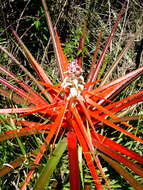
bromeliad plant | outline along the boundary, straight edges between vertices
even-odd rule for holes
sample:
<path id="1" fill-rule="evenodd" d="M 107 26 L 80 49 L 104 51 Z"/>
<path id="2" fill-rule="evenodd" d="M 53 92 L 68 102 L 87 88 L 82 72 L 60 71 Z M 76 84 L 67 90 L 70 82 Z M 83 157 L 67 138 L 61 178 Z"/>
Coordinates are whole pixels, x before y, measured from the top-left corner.
<path id="1" fill-rule="evenodd" d="M 89 75 L 86 82 L 84 79 L 82 65 L 82 52 L 75 61 L 69 62 L 63 52 L 57 32 L 53 28 L 46 4 L 44 0 L 42 0 L 49 29 L 55 53 L 61 81 L 58 85 L 54 85 L 28 50 L 12 27 L 12 31 L 19 43 L 26 57 L 32 64 L 41 81 L 39 81 L 29 72 L 23 66 L 14 56 L 1 46 L 0 49 L 6 53 L 36 84 L 41 92 L 38 93 L 15 75 L 2 66 L 0 66 L 0 70 L 16 82 L 18 86 L 11 83 L 6 79 L 0 77 L 0 82 L 7 87 L 14 91 L 12 100 L 23 106 L 25 101 L 27 106 L 4 109 L 0 109 L 0 114 L 17 114 L 18 120 L 12 120 L 15 127 L 20 125 L 23 127 L 12 130 L 9 130 L 4 133 L 1 133 L 0 140 L 1 141 L 18 137 L 40 133 L 45 133 L 46 137 L 40 149 L 36 151 L 34 161 L 26 178 L 21 189 L 25 189 L 47 148 L 51 143 L 55 158 L 51 155 L 36 184 L 34 189 L 42 189 L 49 181 L 49 177 L 52 173 L 50 168 L 55 169 L 56 165 L 66 148 L 65 144 L 67 143 L 68 151 L 70 178 L 70 189 L 77 190 L 81 188 L 78 156 L 77 141 L 81 147 L 85 161 L 91 173 L 96 189 L 102 190 L 103 188 L 97 169 L 99 170 L 108 188 L 111 188 L 101 165 L 99 157 L 101 157 L 107 162 L 135 188 L 133 189 L 141 190 L 143 187 L 122 165 L 126 167 L 139 176 L 143 177 L 143 170 L 136 162 L 143 164 L 143 156 L 119 144 L 107 136 L 100 134 L 100 128 L 111 128 L 131 138 L 136 142 L 143 143 L 141 136 L 141 131 L 137 131 L 137 129 L 122 119 L 122 121 L 119 120 L 118 113 L 138 103 L 143 101 L 143 91 L 138 92 L 121 100 L 113 101 L 122 90 L 143 73 L 143 67 L 137 69 L 119 78 L 110 82 L 106 82 L 114 68 L 121 59 L 136 37 L 143 27 L 136 33 L 119 56 L 112 67 L 102 80 L 97 80 L 98 74 L 103 63 L 104 58 L 118 24 L 121 16 L 124 10 L 124 5 L 122 8 L 105 46 L 96 65 L 95 64 L 101 37 L 100 33 Z M 79 45 L 79 50 L 83 52 L 85 35 L 86 21 Z M 40 122 L 26 120 L 26 116 L 39 113 Z M 15 168 L 21 164 L 26 158 L 22 157 L 14 162 L 9 163 Z M 10 92 L 1 86 L 0 93 L 9 98 Z M 1 177 L 13 168 L 5 172 L 3 167 L 0 171 Z M 95 83 L 102 83 L 99 87 L 94 88 Z M 59 139 L 60 136 L 65 136 L 64 140 L 60 142 Z M 8 121 L 11 122 L 11 117 Z"/>

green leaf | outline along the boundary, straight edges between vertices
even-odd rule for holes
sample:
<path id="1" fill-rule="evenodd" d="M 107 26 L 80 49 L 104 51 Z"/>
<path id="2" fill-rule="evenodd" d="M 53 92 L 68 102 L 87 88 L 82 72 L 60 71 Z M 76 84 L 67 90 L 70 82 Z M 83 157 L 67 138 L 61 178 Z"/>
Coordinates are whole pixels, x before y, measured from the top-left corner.
<path id="1" fill-rule="evenodd" d="M 67 144 L 67 139 L 65 138 L 60 142 L 59 142 L 51 156 L 47 163 L 44 167 L 40 174 L 40 175 L 35 184 L 33 189 L 36 190 L 42 190 L 46 187 L 45 186 L 49 184 L 50 178 L 52 175 L 54 170 L 55 170 L 58 163 L 60 159 L 66 148 Z"/>
<path id="2" fill-rule="evenodd" d="M 36 21 L 35 24 L 36 29 L 38 29 L 40 26 L 40 21 Z"/>
<path id="3" fill-rule="evenodd" d="M 44 34 L 43 33 L 43 37 L 47 42 L 48 40 L 48 39 L 46 35 Z"/>
<path id="4" fill-rule="evenodd" d="M 6 41 L 6 38 L 2 37 L 0 38 L 0 42 L 5 41 Z"/>
<path id="5" fill-rule="evenodd" d="M 77 56 L 79 56 L 82 52 L 81 48 L 79 51 L 78 49 Z"/>

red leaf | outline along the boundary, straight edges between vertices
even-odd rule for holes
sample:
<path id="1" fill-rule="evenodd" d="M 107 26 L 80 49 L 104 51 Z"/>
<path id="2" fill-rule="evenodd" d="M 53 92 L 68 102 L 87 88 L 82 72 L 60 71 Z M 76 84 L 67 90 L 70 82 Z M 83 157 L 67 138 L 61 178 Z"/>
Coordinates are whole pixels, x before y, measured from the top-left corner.
<path id="1" fill-rule="evenodd" d="M 94 182 L 96 186 L 97 190 L 103 190 L 103 187 L 102 186 L 96 170 L 93 162 L 93 158 L 92 157 L 86 141 L 82 134 L 81 133 L 79 128 L 79 124 L 78 126 L 77 124 L 74 120 L 70 120 L 73 127 L 75 131 L 77 137 L 82 148 L 83 153 L 86 160 L 88 166 L 90 170 L 92 176 L 94 180 Z"/>
<path id="2" fill-rule="evenodd" d="M 100 142 L 105 145 L 116 151 L 117 151 L 135 160 L 143 164 L 143 156 L 141 156 L 138 154 L 134 152 L 119 144 L 102 135 L 98 134 L 98 136 L 100 139 L 99 143 Z M 98 140 L 94 134 L 95 133 L 91 132 L 93 141 L 94 139 Z"/>
<path id="3" fill-rule="evenodd" d="M 60 55 L 56 41 L 55 35 L 53 27 L 50 16 L 48 12 L 48 10 L 45 0 L 42 0 L 42 3 L 44 8 L 45 14 L 47 21 L 48 26 L 49 28 L 50 34 L 52 41 L 56 57 L 57 61 L 57 66 L 58 64 L 59 71 L 62 81 L 64 80 L 64 74 L 62 68 L 61 58 Z"/>
<path id="4" fill-rule="evenodd" d="M 4 132 L 6 133 L 1 133 L 0 136 L 0 142 L 8 139 L 16 138 L 16 134 L 18 136 L 26 136 L 34 134 L 44 133 L 48 133 L 49 130 L 52 126 L 52 124 L 43 125 L 41 124 L 37 125 L 39 124 L 36 124 L 30 127 L 27 127 L 19 129 L 11 130 Z M 30 121 L 29 124 L 30 126 Z"/>
<path id="5" fill-rule="evenodd" d="M 18 35 L 12 27 L 11 28 L 11 29 L 13 33 L 18 41 L 24 52 L 26 56 L 32 64 L 34 67 L 38 75 L 41 79 L 42 80 L 46 82 L 47 83 L 52 84 L 52 83 L 45 73 L 41 66 L 38 63 L 29 51 L 22 41 L 19 37 Z"/>
<path id="6" fill-rule="evenodd" d="M 59 109 L 59 113 L 56 119 L 55 118 L 55 122 L 52 125 L 51 129 L 49 131 L 48 135 L 45 140 L 46 140 L 46 143 L 44 142 L 41 147 L 41 149 L 37 155 L 35 159 L 34 164 L 37 165 L 40 161 L 40 160 L 42 157 L 46 149 L 47 144 L 48 145 L 55 134 L 57 129 L 62 127 L 60 126 L 62 125 L 65 114 L 67 108 L 68 102 L 65 102 L 65 103 L 64 107 L 63 105 L 60 111 Z M 27 184 L 31 177 L 34 171 L 34 168 L 32 168 L 28 174 L 28 175 L 23 185 L 24 188 L 26 184 Z M 23 187 L 22 189 L 24 189 Z"/>
<path id="7" fill-rule="evenodd" d="M 102 35 L 102 31 L 101 31 L 98 38 L 96 47 L 93 58 L 92 63 L 90 69 L 90 70 L 87 81 L 88 83 L 90 81 L 94 71 L 94 67 L 95 65 L 98 52 L 101 39 Z M 89 84 L 94 85 L 92 83 Z"/>
<path id="8" fill-rule="evenodd" d="M 92 142 L 91 142 L 88 134 L 84 125 L 76 108 L 75 107 L 71 107 L 71 110 L 75 118 L 77 123 L 78 123 L 78 125 L 75 129 L 75 123 L 72 125 L 76 133 L 78 139 L 83 149 L 83 153 L 84 152 L 84 148 L 86 149 L 87 153 L 86 155 L 85 153 L 85 158 L 87 159 L 87 163 L 90 168 L 90 165 L 88 164 L 89 160 L 90 158 L 91 160 L 91 155 L 89 154 L 91 153 L 101 173 L 109 189 L 110 189 L 108 182 L 106 178 L 103 170 L 99 160 L 95 153 L 95 150 L 94 150 Z M 93 178 L 93 179 L 98 178 L 98 176 L 96 173 L 96 177 L 92 174 Z M 92 173 L 93 170 L 94 170 L 93 165 L 90 169 L 91 173 Z M 81 144 L 82 142 L 83 144 L 83 139 L 84 139 L 86 146 Z M 95 185 L 97 182 L 98 181 L 95 181 Z M 82 140 L 80 139 L 81 137 L 82 139 Z M 87 146 L 88 144 L 88 148 Z M 90 164 L 92 164 L 91 162 Z M 98 183 L 97 185 L 99 185 Z M 90 149 L 90 152 L 89 151 Z"/>
<path id="9" fill-rule="evenodd" d="M 56 36 L 58 49 L 61 62 L 61 67 L 64 79 L 67 75 L 68 67 L 68 62 L 66 56 L 65 56 L 61 46 L 60 40 L 56 31 Z"/>
<path id="10" fill-rule="evenodd" d="M 143 177 L 143 172 L 142 168 L 141 168 L 137 165 L 135 164 L 130 160 L 116 152 L 111 149 L 110 147 L 106 146 L 98 141 L 94 139 L 93 142 L 94 146 L 98 148 L 98 149 L 114 159 L 123 164 L 132 170 L 140 176 Z"/>
<path id="11" fill-rule="evenodd" d="M 84 28 L 83 26 L 82 36 L 80 38 L 79 46 L 78 50 L 80 51 L 81 49 L 81 52 L 78 56 L 77 61 L 79 66 L 82 67 L 82 65 L 83 53 L 84 47 L 85 35 L 86 31 L 87 19 L 87 17 L 85 17 Z"/>
<path id="12" fill-rule="evenodd" d="M 40 102 L 35 98 L 31 96 L 27 93 L 16 86 L 10 83 L 6 80 L 1 77 L 0 78 L 0 82 L 2 83 L 9 88 L 10 88 L 16 92 L 18 94 L 33 104 L 37 104 L 38 105 L 41 101 Z"/>
<path id="13" fill-rule="evenodd" d="M 74 132 L 68 132 L 67 136 L 68 148 L 68 155 L 69 163 L 69 167 L 70 177 L 69 175 L 70 181 L 70 189 L 73 190 L 80 190 L 80 183 L 79 172 L 78 157 L 77 145 L 77 141 L 76 136 Z"/>
<path id="14" fill-rule="evenodd" d="M 92 77 L 90 78 L 89 82 L 92 82 L 96 80 L 98 74 L 101 67 L 106 53 L 111 41 L 116 30 L 118 24 L 120 20 L 120 18 L 124 10 L 125 6 L 125 3 L 122 7 L 122 8 L 117 19 L 115 24 L 113 28 L 106 44 L 102 52 L 102 54 L 101 54 L 98 62 L 94 72 L 93 73 Z M 92 86 L 90 86 L 89 89 L 90 90 L 94 87 Z"/>

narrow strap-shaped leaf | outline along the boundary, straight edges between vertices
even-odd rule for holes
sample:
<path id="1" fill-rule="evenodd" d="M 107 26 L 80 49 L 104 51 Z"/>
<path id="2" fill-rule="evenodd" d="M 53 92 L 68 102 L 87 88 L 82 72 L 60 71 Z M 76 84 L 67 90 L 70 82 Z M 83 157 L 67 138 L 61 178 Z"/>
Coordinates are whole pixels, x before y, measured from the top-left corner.
<path id="1" fill-rule="evenodd" d="M 88 96 L 88 97 L 92 98 L 92 100 L 97 102 L 98 100 L 98 105 L 101 100 L 103 104 L 103 102 L 106 103 L 112 103 L 112 102 L 111 100 L 107 98 L 109 93 L 113 91 L 118 85 L 119 84 L 115 84 L 111 86 L 110 86 L 107 88 L 103 89 L 103 91 L 95 92 L 94 90 L 92 91 L 88 91 L 86 90 L 82 91 L 82 93 L 84 97 Z"/>
<path id="2" fill-rule="evenodd" d="M 117 108 L 115 108 L 117 111 L 118 107 L 117 106 L 121 105 L 122 107 L 124 104 L 125 103 L 126 104 L 132 101 L 135 101 L 136 104 L 137 100 L 139 101 L 140 99 L 140 102 L 142 98 L 141 98 L 143 94 L 143 90 L 141 91 L 140 91 L 136 93 L 121 100 L 115 102 L 111 104 L 106 106 L 106 109 L 113 109 L 115 107 Z"/>
<path id="3" fill-rule="evenodd" d="M 79 129 L 87 144 L 91 154 L 92 154 L 93 157 L 103 177 L 109 189 L 110 189 L 109 183 L 108 182 L 106 178 L 103 170 L 99 160 L 97 156 L 95 155 L 95 151 L 93 147 L 93 145 L 91 141 L 84 125 L 76 108 L 74 107 L 72 107 L 71 110 L 78 124 L 79 128 Z"/>
<path id="4" fill-rule="evenodd" d="M 47 101 L 44 101 L 44 99 L 32 89 L 20 79 L 19 79 L 12 73 L 6 69 L 2 66 L 0 64 L 0 70 L 4 72 L 5 72 L 5 74 L 13 79 L 23 88 L 34 97 L 42 103 L 42 102 L 44 103 Z"/>
<path id="5" fill-rule="evenodd" d="M 33 104 L 39 104 L 39 100 L 38 102 L 34 97 L 31 96 L 27 93 L 16 86 L 10 83 L 5 79 L 4 80 L 1 76 L 0 78 L 0 82 L 9 88 L 10 88 L 16 92 L 18 94 Z"/>
<path id="6" fill-rule="evenodd" d="M 101 93 L 97 94 L 95 94 L 91 92 L 87 91 L 83 91 L 82 93 L 84 97 L 87 96 L 91 98 L 92 100 L 97 102 L 97 101 L 102 99 L 107 103 L 113 103 L 113 101 L 109 100 L 104 98 L 104 95 L 105 97 L 108 93 L 109 91 L 110 93 L 111 89 L 107 89 Z"/>
<path id="7" fill-rule="evenodd" d="M 143 177 L 143 172 L 142 168 L 138 166 L 138 165 L 134 163 L 130 160 L 123 156 L 117 152 L 116 152 L 110 148 L 111 147 L 106 146 L 98 141 L 97 140 L 93 140 L 93 145 L 99 149 L 101 151 L 114 159 L 121 163 L 122 163 L 133 171 L 140 176 Z"/>
<path id="8" fill-rule="evenodd" d="M 143 185 L 140 184 L 128 171 L 119 164 L 113 160 L 109 157 L 101 153 L 100 152 L 101 157 L 111 165 L 119 174 L 123 176 L 124 180 L 125 178 L 127 182 L 128 181 L 130 185 L 135 189 L 133 190 L 139 190 L 143 189 Z"/>
<path id="9" fill-rule="evenodd" d="M 26 179 L 23 184 L 21 188 L 21 190 L 25 190 L 28 182 L 29 182 L 34 172 L 36 167 L 34 167 L 36 166 L 32 167 L 28 174 Z"/>
<path id="10" fill-rule="evenodd" d="M 91 116 L 97 119 L 97 120 L 102 122 L 110 127 L 111 127 L 123 133 L 133 139 L 141 143 L 143 143 L 143 140 L 140 138 L 134 135 L 126 130 L 122 128 L 117 125 L 116 125 L 112 122 L 103 118 L 104 117 L 97 115 L 99 114 L 94 114 Z"/>
<path id="11" fill-rule="evenodd" d="M 119 117 L 111 112 L 111 111 L 100 105 L 91 99 L 87 97 L 86 98 L 87 102 L 93 106 L 94 105 L 99 111 L 99 112 L 97 111 L 96 113 L 100 114 L 99 113 L 100 111 L 102 113 L 102 110 L 104 114 L 102 115 L 103 117 L 108 116 L 109 116 L 114 119 L 117 119 Z M 135 128 L 131 125 L 125 122 L 120 122 L 123 124 L 128 127 L 132 128 L 132 129 L 136 130 L 136 128 Z"/>
<path id="12" fill-rule="evenodd" d="M 48 135 L 45 140 L 46 140 L 46 144 L 45 142 L 42 144 L 40 152 L 38 153 L 35 159 L 34 164 L 37 165 L 42 157 L 44 152 L 45 152 L 46 148 L 46 147 L 49 143 L 53 137 L 56 132 L 57 128 L 60 128 L 62 124 L 64 117 L 67 107 L 67 103 L 66 102 L 65 106 L 63 106 L 59 112 L 59 113 L 56 119 L 55 120 L 55 121 L 52 125 L 52 127 L 49 132 Z M 35 167 L 36 166 L 32 167 L 28 174 L 26 179 L 23 185 L 21 190 L 24 190 L 31 177 L 34 172 L 35 168 Z"/>
<path id="13" fill-rule="evenodd" d="M 100 80 L 97 80 L 91 83 L 86 82 L 84 85 L 85 88 L 87 88 L 91 85 L 93 85 L 101 81 L 102 81 L 102 79 L 98 79 Z"/>
<path id="14" fill-rule="evenodd" d="M 22 64 L 10 53 L 4 48 L 0 45 L 0 49 L 8 55 L 21 69 L 33 80 L 41 91 L 45 90 L 43 88 L 35 78 Z M 52 98 L 51 98 L 50 94 L 45 93 L 45 95 L 50 102 L 52 102 Z"/>
<path id="15" fill-rule="evenodd" d="M 52 126 L 52 124 L 42 125 L 35 124 L 35 125 L 31 127 L 27 127 L 19 129 L 11 130 L 7 131 L 4 133 L 0 133 L 0 142 L 6 140 L 16 138 L 16 134 L 18 136 L 28 136 L 33 134 L 44 133 L 48 133 L 49 130 Z"/>
<path id="16" fill-rule="evenodd" d="M 95 135 L 98 140 L 101 140 L 99 139 L 98 139 L 98 135 L 96 131 L 95 130 L 94 126 L 89 113 L 88 112 L 88 111 L 85 105 L 84 104 L 83 100 L 79 97 L 78 96 L 78 100 L 82 108 L 83 113 L 85 114 L 86 118 L 88 121 Z"/>
<path id="17" fill-rule="evenodd" d="M 82 36 L 80 36 L 80 40 L 79 44 L 78 51 L 81 51 L 78 56 L 77 61 L 78 64 L 81 68 L 82 66 L 83 56 L 84 44 L 86 31 L 87 19 L 87 17 L 85 17 L 84 28 L 83 26 Z"/>
<path id="18" fill-rule="evenodd" d="M 22 112 L 26 113 L 25 112 L 30 114 L 40 112 L 49 108 L 50 108 L 51 105 L 47 104 L 47 105 L 38 106 L 30 107 L 16 108 L 12 108 L 0 109 L 0 113 L 4 114 L 13 113 L 24 113 Z"/>
<path id="19" fill-rule="evenodd" d="M 49 181 L 50 183 L 50 178 L 52 175 L 63 154 L 66 149 L 67 145 L 67 141 L 65 137 L 61 142 L 58 143 L 55 149 L 51 155 L 50 156 L 50 160 L 49 158 L 46 164 L 42 170 L 33 188 L 33 190 L 44 190 L 47 185 L 48 187 Z M 74 180 L 76 181 L 76 177 Z"/>
<path id="20" fill-rule="evenodd" d="M 124 10 L 125 4 L 122 6 L 122 8 L 116 21 L 115 25 L 114 25 L 110 35 L 106 44 L 101 54 L 98 62 L 94 72 L 93 73 L 93 74 L 89 82 L 92 82 L 96 80 L 98 74 L 101 67 L 106 53 L 111 41 L 116 30 L 118 24 L 120 20 L 120 18 Z M 89 89 L 90 90 L 94 87 L 92 86 L 90 86 Z"/>
<path id="21" fill-rule="evenodd" d="M 15 160 L 4 166 L 0 169 L 0 177 L 3 177 L 5 175 L 19 166 L 22 165 L 25 160 L 25 157 L 23 156 L 21 157 L 20 157 Z"/>
<path id="22" fill-rule="evenodd" d="M 55 133 L 57 129 L 61 127 L 65 114 L 67 108 L 67 104 L 68 104 L 66 101 L 65 106 L 63 106 L 59 112 L 59 113 L 55 121 L 52 125 L 52 127 L 49 132 L 48 137 L 47 135 L 46 140 L 47 146 Z M 41 150 L 38 154 L 36 158 L 34 163 L 37 164 L 38 164 L 42 156 L 46 149 L 46 145 L 44 142 L 41 147 Z"/>
<path id="23" fill-rule="evenodd" d="M 135 79 L 140 76 L 143 72 L 143 67 L 141 67 L 127 74 L 112 81 L 108 83 L 93 90 L 92 92 L 97 93 L 103 91 L 105 89 L 109 88 L 111 86 L 119 83 L 122 84 L 122 82 L 128 81 L 127 82 L 129 81 L 127 80 L 131 80 L 132 83 L 133 79 Z"/>
<path id="24" fill-rule="evenodd" d="M 141 72 L 140 74 L 135 76 L 134 78 L 130 78 L 125 81 L 124 81 L 117 86 L 115 87 L 116 88 L 111 91 L 110 92 L 109 94 L 104 97 L 107 99 L 114 99 L 112 98 L 116 97 L 117 93 L 118 94 L 126 87 L 138 77 L 143 73 Z M 99 104 L 103 104 L 104 103 L 103 100 L 99 102 Z"/>
<path id="25" fill-rule="evenodd" d="M 47 22 L 49 29 L 53 45 L 54 49 L 56 55 L 57 63 L 59 70 L 62 81 L 64 80 L 64 74 L 62 68 L 61 58 L 59 53 L 58 48 L 56 41 L 55 35 L 53 27 L 50 16 L 48 12 L 47 6 L 45 0 L 42 0 L 42 3 L 44 8 L 45 14 L 47 21 Z"/>
<path id="26" fill-rule="evenodd" d="M 24 52 L 29 61 L 31 62 L 36 71 L 38 75 L 41 79 L 41 80 L 46 82 L 47 83 L 52 84 L 52 83 L 45 73 L 41 66 L 38 63 L 29 51 L 22 41 L 19 37 L 18 35 L 12 27 L 11 28 L 12 31 L 19 43 L 22 48 L 22 49 Z"/>
<path id="27" fill-rule="evenodd" d="M 124 103 L 124 102 L 120 105 L 114 108 L 113 106 L 113 109 L 110 110 L 114 113 L 121 111 L 122 109 L 123 111 L 123 109 L 135 104 L 143 101 L 143 95 L 141 96 L 139 96 L 133 99 L 129 100 L 129 101 Z"/>
<path id="28" fill-rule="evenodd" d="M 96 118 L 97 120 L 102 122 L 107 125 L 119 131 L 132 138 L 135 140 L 140 141 L 138 142 L 143 143 L 143 140 L 136 136 L 124 129 L 115 124 L 109 120 L 105 119 L 104 117 L 99 115 L 100 114 L 95 113 L 93 115 L 92 113 L 92 117 Z M 93 101 L 92 104 L 90 101 L 91 105 L 96 106 Z M 91 114 L 91 112 L 89 113 Z"/>
<path id="29" fill-rule="evenodd" d="M 100 87 L 92 91 L 92 93 L 96 93 L 96 94 L 100 91 L 106 89 L 107 89 L 112 86 L 116 84 L 115 88 L 111 89 L 108 94 L 105 94 L 107 95 L 103 97 L 106 99 L 110 99 L 113 98 L 122 90 L 133 81 L 143 73 L 143 67 L 140 68 L 126 75 L 115 80 Z M 106 103 L 103 99 L 99 101 L 98 104 L 101 104 Z"/>
<path id="30" fill-rule="evenodd" d="M 105 109 L 109 110 L 113 113 L 115 113 L 127 107 L 131 106 L 131 105 L 139 102 L 143 100 L 143 91 L 140 91 L 136 93 L 123 99 L 112 103 L 111 101 L 110 104 L 106 106 L 104 106 Z M 98 101 L 98 105 L 100 101 L 97 100 L 101 99 L 97 96 L 99 98 L 95 99 L 91 98 L 95 101 Z M 98 114 L 102 113 L 102 111 L 100 110 L 96 111 L 94 111 Z M 83 95 L 86 96 L 86 93 Z M 102 97 L 101 98 L 102 100 Z"/>
<path id="31" fill-rule="evenodd" d="M 68 61 L 66 56 L 65 56 L 61 46 L 60 40 L 58 35 L 56 31 L 56 36 L 57 44 L 58 48 L 61 61 L 61 65 L 62 71 L 64 78 L 66 77 L 68 73 L 67 74 L 68 70 Z"/>
<path id="32" fill-rule="evenodd" d="M 76 136 L 74 132 L 68 132 L 67 136 L 68 150 L 69 167 L 69 170 L 70 174 L 69 172 L 70 186 L 70 190 L 80 190 L 80 186 L 79 169 L 78 158 L 77 141 Z"/>
<path id="33" fill-rule="evenodd" d="M 92 157 L 86 141 L 81 132 L 80 131 L 79 127 L 76 122 L 75 122 L 72 118 L 71 123 L 74 129 L 79 142 L 82 148 L 84 156 L 86 160 L 87 164 L 89 168 L 95 184 L 97 189 L 98 190 L 103 190 L 103 187 L 102 186 L 98 175 L 93 162 L 93 158 Z"/>
<path id="34" fill-rule="evenodd" d="M 142 165 L 143 163 L 143 156 L 140 156 L 140 155 L 136 153 L 131 150 L 130 150 L 124 146 L 121 145 L 112 140 L 111 139 L 100 134 L 98 134 L 98 136 L 100 139 L 99 143 L 100 142 L 105 145 L 116 151 L 117 151 L 135 160 L 141 163 Z M 98 140 L 93 132 L 91 131 L 92 138 L 94 141 L 94 139 Z"/>
<path id="35" fill-rule="evenodd" d="M 5 164 L 0 170 L 0 177 L 2 177 L 11 171 L 12 171 L 19 166 L 23 164 L 23 163 L 27 158 L 27 157 L 23 156 L 21 156 L 16 159 L 12 161 L 8 164 Z M 33 150 L 31 154 L 31 152 L 27 154 L 29 155 L 27 155 L 29 159 L 31 157 L 32 157 L 33 155 L 34 157 L 37 152 L 37 150 L 34 150 L 34 152 Z"/>
<path id="36" fill-rule="evenodd" d="M 75 106 L 71 106 L 71 109 L 72 113 L 76 120 L 80 128 L 80 130 L 85 139 L 87 144 L 88 144 L 89 148 L 92 153 L 94 152 L 94 148 L 91 141 L 86 129 L 86 128 L 82 120 L 82 118 L 81 118 L 77 109 Z"/>
<path id="37" fill-rule="evenodd" d="M 119 117 L 116 119 L 111 119 L 112 122 L 116 123 L 126 121 L 132 121 L 141 119 L 142 120 L 143 119 L 143 115 L 132 115 L 134 116 L 129 116 Z"/>
<path id="38" fill-rule="evenodd" d="M 25 99 L 19 96 L 15 93 L 13 91 L 12 95 L 10 91 L 5 89 L 1 87 L 0 88 L 0 93 L 3 97 L 4 96 L 9 99 L 11 97 L 12 100 L 16 103 L 22 105 L 24 105 L 25 101 Z"/>
<path id="39" fill-rule="evenodd" d="M 89 82 L 93 74 L 96 61 L 98 52 L 101 39 L 102 35 L 102 31 L 101 31 L 98 38 L 96 47 L 93 58 L 92 63 L 90 69 L 90 71 L 88 77 L 87 82 Z M 94 85 L 92 83 L 89 84 Z"/>
<path id="40" fill-rule="evenodd" d="M 106 82 L 109 78 L 111 74 L 111 72 L 112 74 L 117 65 L 125 54 L 130 47 L 133 43 L 136 38 L 141 31 L 142 29 L 143 31 L 143 24 L 140 28 L 135 34 L 129 41 L 124 49 L 120 54 L 114 63 L 111 67 L 106 73 L 104 78 L 103 79 L 101 83 L 101 85 L 105 84 Z"/>
<path id="41" fill-rule="evenodd" d="M 112 103 L 109 105 L 103 107 L 105 108 L 101 107 L 101 109 L 90 111 L 92 110 L 88 110 L 88 111 L 91 115 L 92 116 L 94 117 L 94 115 L 101 115 L 101 113 L 103 118 L 109 114 L 105 114 L 106 113 L 102 110 L 104 109 L 108 110 L 112 113 L 115 113 L 120 111 L 124 109 L 124 108 L 128 108 L 129 106 L 133 106 L 132 105 L 143 101 L 143 97 L 142 92 L 143 94 L 142 90 L 141 92 L 139 92 L 122 100 Z M 131 125 L 130 125 L 123 121 L 122 123 L 128 127 L 132 128 L 132 129 L 136 130 L 136 128 Z M 140 133 L 142 133 L 139 130 L 137 131 Z M 114 123 L 111 118 L 110 121 L 112 121 Z M 100 107 L 98 104 L 97 107 Z M 101 112 L 104 112 L 104 115 L 103 113 Z M 114 117 L 116 117 L 115 115 Z"/>

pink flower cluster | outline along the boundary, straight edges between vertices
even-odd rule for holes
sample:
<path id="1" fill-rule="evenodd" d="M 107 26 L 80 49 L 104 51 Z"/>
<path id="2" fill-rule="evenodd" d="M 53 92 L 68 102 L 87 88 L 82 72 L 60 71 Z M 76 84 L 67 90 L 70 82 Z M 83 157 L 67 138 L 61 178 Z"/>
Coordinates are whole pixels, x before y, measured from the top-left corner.
<path id="1" fill-rule="evenodd" d="M 68 64 L 68 72 L 70 77 L 79 77 L 80 76 L 82 72 L 82 68 L 78 65 L 78 61 L 76 60 L 73 61 Z"/>

